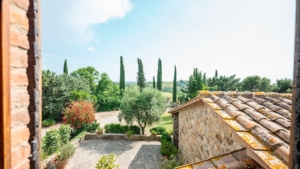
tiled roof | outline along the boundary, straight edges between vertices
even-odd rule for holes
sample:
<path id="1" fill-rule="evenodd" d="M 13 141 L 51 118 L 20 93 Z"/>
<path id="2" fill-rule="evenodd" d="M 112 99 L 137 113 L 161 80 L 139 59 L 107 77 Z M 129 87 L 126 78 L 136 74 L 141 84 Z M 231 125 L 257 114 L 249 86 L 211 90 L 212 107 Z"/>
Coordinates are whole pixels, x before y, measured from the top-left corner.
<path id="1" fill-rule="evenodd" d="M 248 169 L 253 168 L 257 169 L 261 169 L 262 167 L 246 154 L 246 149 L 242 149 L 242 150 L 235 151 L 230 153 L 215 157 L 204 160 L 200 162 L 194 164 L 190 164 L 183 166 L 181 166 L 174 169 L 177 169 L 224 169 L 233 168 Z"/>
<path id="2" fill-rule="evenodd" d="M 290 140 L 291 115 L 292 103 L 291 98 L 292 98 L 291 94 L 266 93 L 260 92 L 253 93 L 249 92 L 215 92 L 201 91 L 199 97 L 204 103 L 208 105 L 232 128 L 233 128 L 236 134 L 236 139 L 239 143 L 247 148 L 248 155 L 250 156 L 265 168 L 287 168 L 290 152 L 289 142 Z M 181 109 L 190 104 L 189 102 L 184 105 L 176 109 Z"/>

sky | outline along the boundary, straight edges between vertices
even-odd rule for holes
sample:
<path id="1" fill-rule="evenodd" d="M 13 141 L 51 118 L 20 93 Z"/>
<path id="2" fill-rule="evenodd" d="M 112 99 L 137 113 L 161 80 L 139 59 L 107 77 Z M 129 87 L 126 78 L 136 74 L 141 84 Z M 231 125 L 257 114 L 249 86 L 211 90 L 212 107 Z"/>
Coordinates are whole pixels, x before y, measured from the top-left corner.
<path id="1" fill-rule="evenodd" d="M 174 74 L 174 66 L 177 66 L 177 79 L 187 80 L 192 73 L 194 67 L 206 73 L 207 77 L 212 77 L 217 69 L 219 75 L 229 76 L 234 74 L 242 79 L 248 76 L 257 75 L 270 78 L 273 83 L 278 79 L 293 77 L 294 40 L 295 28 L 295 0 L 188 0 L 153 0 L 149 1 L 133 0 L 49 0 L 42 2 L 42 44 L 43 70 L 50 70 L 62 75 L 64 59 L 67 59 L 69 72 L 88 66 L 93 66 L 101 73 L 106 72 L 113 81 L 119 81 L 120 67 L 120 56 L 124 56 L 125 76 L 126 81 L 136 81 L 136 74 L 138 69 L 137 58 L 142 59 L 146 80 L 151 82 L 153 76 L 157 77 L 158 59 L 162 59 L 162 75 L 163 81 L 172 81 Z"/>

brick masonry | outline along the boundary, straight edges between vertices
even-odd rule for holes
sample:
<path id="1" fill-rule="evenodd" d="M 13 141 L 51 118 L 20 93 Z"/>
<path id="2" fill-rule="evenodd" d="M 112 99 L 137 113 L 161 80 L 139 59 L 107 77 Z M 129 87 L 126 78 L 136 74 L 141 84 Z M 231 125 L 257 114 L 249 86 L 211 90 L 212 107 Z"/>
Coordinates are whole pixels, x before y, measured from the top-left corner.
<path id="1" fill-rule="evenodd" d="M 227 153 L 232 151 L 244 148 L 236 142 L 233 137 L 234 131 L 229 127 L 223 124 L 220 118 L 217 114 L 213 112 L 214 110 L 205 104 L 203 104 L 198 106 L 180 111 L 178 120 L 179 126 L 179 136 L 178 147 L 181 152 L 180 157 L 185 163 L 193 163 L 209 158 Z"/>
<path id="2" fill-rule="evenodd" d="M 29 7 L 29 0 L 10 0 L 10 10 L 9 14 L 10 18 L 10 54 L 11 94 L 11 161 L 11 169 L 25 169 L 30 168 L 30 162 L 28 158 L 31 152 L 31 147 L 28 141 L 30 137 L 30 133 L 27 126 L 30 122 L 30 118 L 28 110 L 29 102 L 29 95 L 27 90 L 28 84 L 28 79 L 27 75 L 26 70 L 28 66 L 28 57 L 27 53 L 29 48 L 29 43 L 27 35 L 29 30 L 29 23 L 26 14 Z"/>

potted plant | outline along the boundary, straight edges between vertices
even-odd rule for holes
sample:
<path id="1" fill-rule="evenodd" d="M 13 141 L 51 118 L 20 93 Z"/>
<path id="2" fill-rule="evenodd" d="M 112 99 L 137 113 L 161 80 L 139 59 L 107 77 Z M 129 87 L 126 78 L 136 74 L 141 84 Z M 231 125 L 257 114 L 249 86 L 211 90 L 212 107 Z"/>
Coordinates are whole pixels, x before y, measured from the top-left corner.
<path id="1" fill-rule="evenodd" d="M 96 134 L 98 135 L 102 135 L 103 133 L 103 128 L 99 127 L 98 126 Z"/>
<path id="2" fill-rule="evenodd" d="M 157 132 L 153 130 L 152 132 L 151 130 L 151 135 L 154 136 L 158 135 L 157 134 Z"/>
<path id="3" fill-rule="evenodd" d="M 76 148 L 70 143 L 67 143 L 67 144 L 63 146 L 60 150 L 60 154 L 55 158 L 54 163 L 56 167 L 56 169 L 65 169 L 70 158 L 74 155 L 75 151 Z"/>
<path id="4" fill-rule="evenodd" d="M 127 138 L 130 138 L 133 133 L 133 131 L 131 130 L 127 131 L 126 134 Z"/>

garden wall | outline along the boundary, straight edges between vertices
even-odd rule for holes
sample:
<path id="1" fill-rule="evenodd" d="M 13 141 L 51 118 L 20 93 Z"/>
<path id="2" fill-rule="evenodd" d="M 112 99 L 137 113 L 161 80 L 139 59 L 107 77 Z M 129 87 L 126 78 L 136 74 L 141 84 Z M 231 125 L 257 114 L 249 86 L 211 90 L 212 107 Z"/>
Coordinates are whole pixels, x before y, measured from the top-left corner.
<path id="1" fill-rule="evenodd" d="M 178 122 L 179 124 L 179 136 L 178 147 L 181 152 L 180 158 L 186 163 L 193 163 L 212 157 L 227 153 L 232 151 L 237 150 L 242 148 L 242 146 L 235 142 L 233 138 L 233 132 L 230 128 L 223 124 L 223 122 L 214 110 L 205 104 L 202 104 L 195 107 L 183 110 L 179 112 Z"/>
<path id="2" fill-rule="evenodd" d="M 142 141 L 160 141 L 160 135 L 153 136 L 149 135 L 142 135 L 134 134 L 129 137 L 131 138 L 127 138 L 126 134 L 109 134 L 111 133 L 106 134 L 98 135 L 94 133 L 87 133 L 85 136 L 85 140 L 101 139 L 114 140 L 125 140 Z"/>

